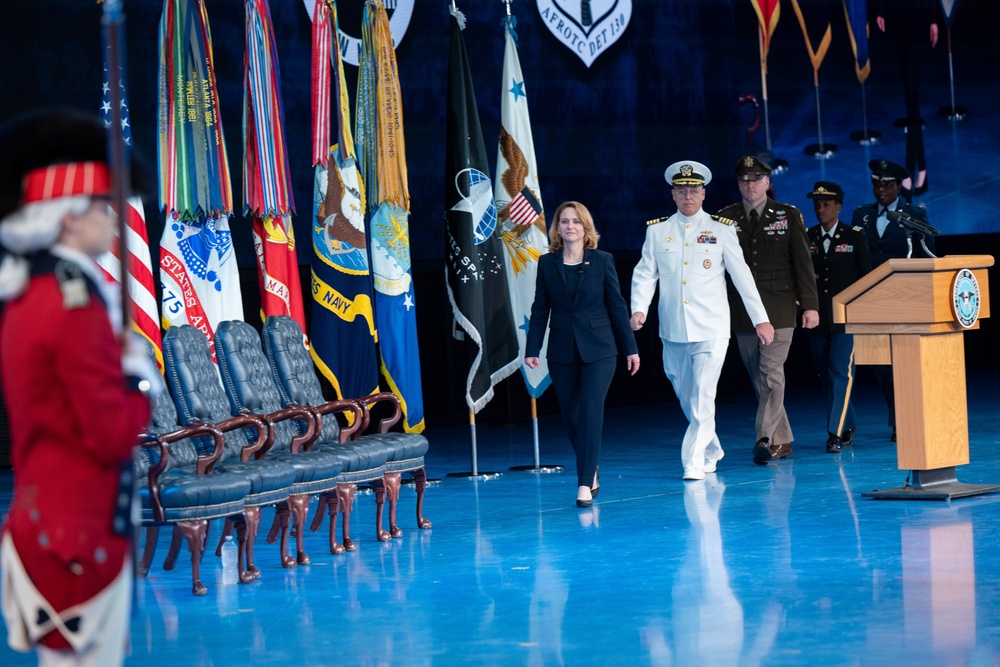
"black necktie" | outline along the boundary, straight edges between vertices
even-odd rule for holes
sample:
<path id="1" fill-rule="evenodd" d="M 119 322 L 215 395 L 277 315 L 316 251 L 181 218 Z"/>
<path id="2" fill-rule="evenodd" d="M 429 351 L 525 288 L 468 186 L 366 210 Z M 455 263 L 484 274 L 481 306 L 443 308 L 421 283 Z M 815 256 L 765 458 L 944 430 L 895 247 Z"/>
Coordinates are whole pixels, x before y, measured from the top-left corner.
<path id="1" fill-rule="evenodd" d="M 759 216 L 756 209 L 750 211 L 749 218 L 750 224 L 753 229 L 757 229 L 756 228 L 759 222 Z"/>
<path id="2" fill-rule="evenodd" d="M 879 213 L 878 217 L 887 217 L 888 209 L 887 207 L 882 207 Z"/>
<path id="3" fill-rule="evenodd" d="M 832 241 L 832 234 L 824 233 L 823 237 L 823 241 L 824 253 L 828 252 Z"/>

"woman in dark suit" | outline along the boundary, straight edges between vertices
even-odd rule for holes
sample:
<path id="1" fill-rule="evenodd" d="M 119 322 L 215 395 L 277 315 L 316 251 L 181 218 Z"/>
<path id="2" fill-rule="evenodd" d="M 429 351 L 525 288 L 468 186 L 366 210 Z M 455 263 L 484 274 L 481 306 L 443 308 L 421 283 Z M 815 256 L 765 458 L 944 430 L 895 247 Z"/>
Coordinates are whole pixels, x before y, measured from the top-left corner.
<path id="1" fill-rule="evenodd" d="M 590 507 L 599 487 L 597 473 L 604 413 L 604 402 L 615 371 L 615 361 L 619 350 L 627 357 L 628 370 L 634 375 L 639 369 L 638 349 L 630 326 L 627 306 L 621 294 L 613 257 L 597 248 L 599 238 L 590 213 L 580 202 L 568 201 L 557 207 L 550 231 L 550 254 L 540 257 L 525 353 L 525 365 L 537 369 L 547 322 L 550 330 L 547 360 L 550 374 L 577 461 L 578 490 L 577 503 L 578 507 Z"/>

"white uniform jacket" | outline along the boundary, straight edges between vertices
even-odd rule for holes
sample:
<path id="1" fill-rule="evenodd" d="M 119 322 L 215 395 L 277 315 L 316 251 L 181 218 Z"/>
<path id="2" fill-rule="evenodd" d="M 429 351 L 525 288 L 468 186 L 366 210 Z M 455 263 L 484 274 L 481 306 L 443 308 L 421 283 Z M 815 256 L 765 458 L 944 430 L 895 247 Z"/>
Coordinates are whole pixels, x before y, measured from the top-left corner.
<path id="1" fill-rule="evenodd" d="M 672 342 L 696 342 L 730 337 L 730 317 L 725 276 L 727 270 L 755 325 L 769 321 L 751 272 L 746 263 L 733 226 L 700 210 L 690 218 L 678 212 L 668 218 L 649 222 L 640 260 L 633 272 L 631 296 L 631 311 L 646 314 L 658 283 L 659 292 L 659 337 Z"/>

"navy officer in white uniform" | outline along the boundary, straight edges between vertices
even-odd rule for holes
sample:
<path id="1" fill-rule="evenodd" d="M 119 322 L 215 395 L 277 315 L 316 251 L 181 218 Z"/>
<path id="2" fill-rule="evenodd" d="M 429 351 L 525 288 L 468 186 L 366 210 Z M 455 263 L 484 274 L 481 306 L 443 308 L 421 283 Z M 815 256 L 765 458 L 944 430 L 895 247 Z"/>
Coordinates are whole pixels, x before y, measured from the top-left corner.
<path id="1" fill-rule="evenodd" d="M 634 331 L 642 328 L 655 291 L 659 287 L 659 332 L 663 346 L 664 369 L 673 386 L 689 425 L 683 440 L 681 454 L 685 480 L 703 479 L 706 472 L 713 472 L 724 453 L 715 431 L 715 400 L 717 387 L 730 339 L 730 316 L 725 277 L 727 270 L 740 295 L 763 345 L 771 343 L 774 333 L 738 241 L 733 221 L 706 213 L 702 208 L 711 173 L 705 165 L 692 161 L 681 161 L 670 166 L 664 173 L 679 211 L 674 215 L 649 221 L 640 260 L 633 273 L 631 293 L 631 324 Z"/>

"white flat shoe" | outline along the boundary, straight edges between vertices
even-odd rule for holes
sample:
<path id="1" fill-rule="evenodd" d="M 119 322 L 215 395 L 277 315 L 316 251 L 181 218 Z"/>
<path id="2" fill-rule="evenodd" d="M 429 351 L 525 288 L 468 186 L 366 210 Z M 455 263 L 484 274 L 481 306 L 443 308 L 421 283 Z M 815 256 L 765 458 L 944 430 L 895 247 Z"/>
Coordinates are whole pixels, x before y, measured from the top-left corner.
<path id="1" fill-rule="evenodd" d="M 700 469 L 692 467 L 684 468 L 683 480 L 703 480 L 705 477 L 705 472 Z"/>

